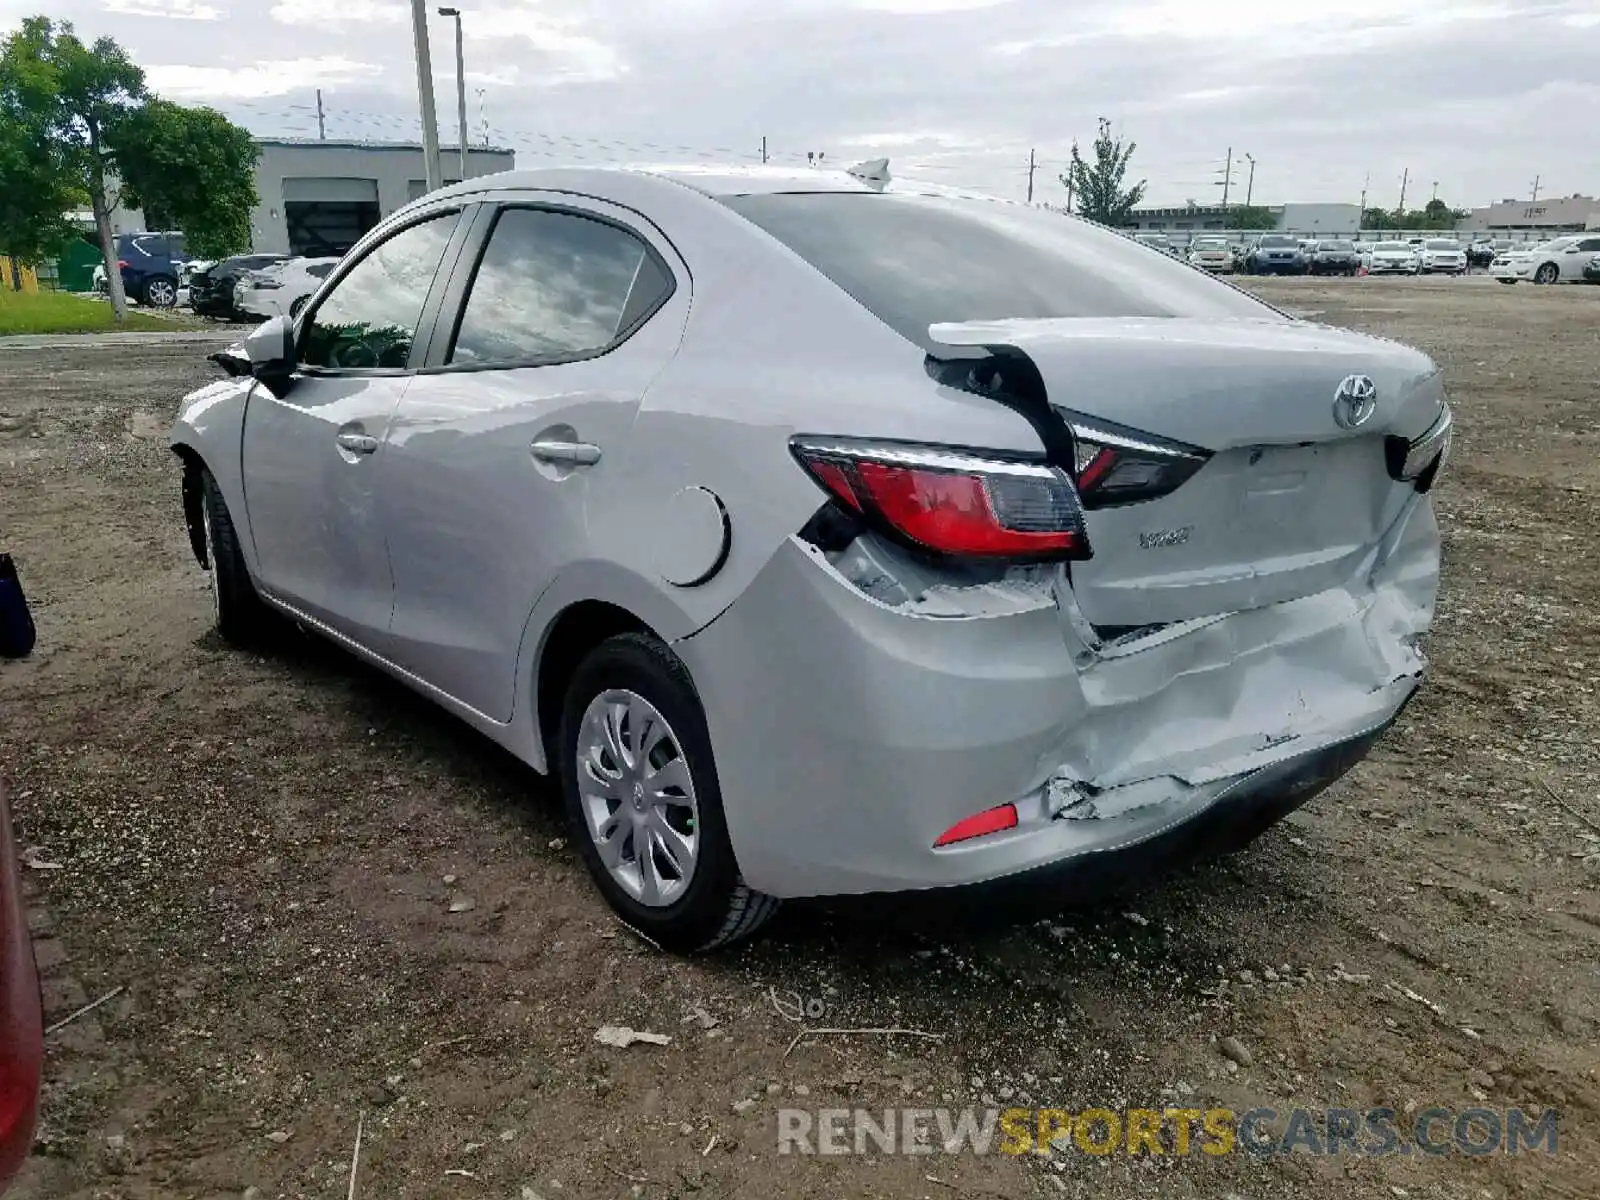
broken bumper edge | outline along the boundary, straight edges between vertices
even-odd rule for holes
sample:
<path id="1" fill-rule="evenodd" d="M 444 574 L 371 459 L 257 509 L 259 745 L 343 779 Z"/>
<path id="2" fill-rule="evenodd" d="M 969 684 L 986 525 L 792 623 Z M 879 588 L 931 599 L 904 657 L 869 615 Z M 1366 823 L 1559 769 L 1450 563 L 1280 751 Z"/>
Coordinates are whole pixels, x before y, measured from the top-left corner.
<path id="1" fill-rule="evenodd" d="M 1147 834 L 1107 848 L 1091 849 L 1008 875 L 971 883 L 929 889 L 864 894 L 834 901 L 871 907 L 884 914 L 968 926 L 1042 919 L 1059 914 L 1064 909 L 1143 891 L 1183 867 L 1235 852 L 1332 785 L 1364 758 L 1416 693 L 1412 692 L 1389 720 L 1373 730 L 1334 745 L 1289 758 L 1221 783 L 1203 804 Z"/>

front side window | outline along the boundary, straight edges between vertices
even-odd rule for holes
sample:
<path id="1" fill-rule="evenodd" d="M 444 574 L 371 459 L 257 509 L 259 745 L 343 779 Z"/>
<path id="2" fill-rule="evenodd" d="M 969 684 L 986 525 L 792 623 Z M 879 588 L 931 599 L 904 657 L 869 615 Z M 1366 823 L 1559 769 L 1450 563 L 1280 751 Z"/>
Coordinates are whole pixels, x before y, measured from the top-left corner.
<path id="1" fill-rule="evenodd" d="M 568 212 L 538 209 L 507 208 L 499 214 L 474 277 L 448 361 L 457 364 L 482 365 L 564 360 L 591 355 L 608 349 L 644 320 L 673 290 L 672 278 L 642 239 L 615 224 Z"/>
<path id="2" fill-rule="evenodd" d="M 407 366 L 422 310 L 459 216 L 453 211 L 407 227 L 370 251 L 344 276 L 313 313 L 301 343 L 300 362 L 307 366 L 339 369 L 403 368 Z"/>

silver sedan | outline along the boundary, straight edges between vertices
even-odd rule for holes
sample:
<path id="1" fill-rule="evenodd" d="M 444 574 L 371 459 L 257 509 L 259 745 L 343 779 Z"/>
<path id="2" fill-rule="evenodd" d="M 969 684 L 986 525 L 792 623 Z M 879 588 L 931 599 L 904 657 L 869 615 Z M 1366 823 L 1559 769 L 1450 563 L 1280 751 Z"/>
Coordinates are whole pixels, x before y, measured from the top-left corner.
<path id="1" fill-rule="evenodd" d="M 1238 846 L 1350 769 L 1418 688 L 1437 583 L 1440 547 L 1429 492 L 1450 443 L 1450 415 L 1435 364 L 1405 346 L 1296 320 L 1183 264 L 1074 217 L 933 187 L 820 171 L 556 169 L 477 178 L 422 198 L 382 223 L 342 260 L 297 318 L 272 320 L 219 360 L 232 376 L 188 397 L 174 428 L 188 527 L 226 639 L 254 642 L 283 614 L 402 680 L 560 783 L 584 860 L 617 913 L 664 945 L 697 951 L 750 934 L 788 897 L 914 891 L 931 900 L 1007 890 L 1048 901 L 1101 880 L 1149 878 L 1172 861 Z"/>

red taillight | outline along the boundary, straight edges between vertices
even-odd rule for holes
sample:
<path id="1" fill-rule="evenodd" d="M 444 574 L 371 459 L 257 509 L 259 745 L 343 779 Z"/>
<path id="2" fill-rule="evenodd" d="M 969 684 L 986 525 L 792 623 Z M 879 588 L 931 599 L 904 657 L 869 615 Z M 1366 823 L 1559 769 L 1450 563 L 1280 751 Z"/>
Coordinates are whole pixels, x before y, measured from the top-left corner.
<path id="1" fill-rule="evenodd" d="M 126 260 L 118 260 L 117 264 L 116 264 L 119 270 L 125 269 L 129 266 Z"/>
<path id="2" fill-rule="evenodd" d="M 1019 824 L 1016 806 L 1008 803 L 970 816 L 950 827 L 933 843 L 936 848 L 1014 828 Z"/>
<path id="3" fill-rule="evenodd" d="M 798 459 L 821 485 L 843 505 L 880 525 L 885 532 L 920 549 L 951 555 L 1042 559 L 1085 559 L 1091 556 L 1077 495 L 1068 476 L 1044 463 L 1016 461 L 939 447 L 819 438 L 796 438 L 792 446 Z"/>
<path id="4" fill-rule="evenodd" d="M 1211 457 L 1208 451 L 1077 413 L 1059 410 L 1071 427 L 1076 458 L 1074 465 L 1077 489 L 1085 508 L 1093 509 L 1152 500 L 1169 494 L 1190 478 Z"/>

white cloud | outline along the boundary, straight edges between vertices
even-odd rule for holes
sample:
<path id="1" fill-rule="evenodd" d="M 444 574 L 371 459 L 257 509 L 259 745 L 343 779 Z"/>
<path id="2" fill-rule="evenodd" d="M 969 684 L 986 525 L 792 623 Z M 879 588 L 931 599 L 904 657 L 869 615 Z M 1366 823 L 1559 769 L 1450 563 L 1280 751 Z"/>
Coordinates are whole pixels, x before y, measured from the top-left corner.
<path id="1" fill-rule="evenodd" d="M 176 65 L 154 66 L 146 69 L 147 80 L 154 91 L 170 98 L 254 98 L 285 95 L 293 92 L 327 85 L 368 81 L 382 75 L 383 67 L 339 57 L 322 57 L 260 62 L 245 67 Z"/>
<path id="2" fill-rule="evenodd" d="M 334 24 L 357 24 L 396 23 L 409 16 L 407 6 L 394 0 L 280 0 L 270 10 L 271 19 L 286 25 L 321 27 Z"/>
<path id="3" fill-rule="evenodd" d="M 194 0 L 105 0 L 104 8 L 106 12 L 123 15 L 154 17 L 171 19 L 213 21 L 219 19 L 222 15 L 216 7 Z"/>
<path id="4" fill-rule="evenodd" d="M 507 7 L 465 12 L 464 33 L 469 40 L 502 42 L 508 38 L 519 38 L 545 54 L 550 61 L 541 65 L 530 64 L 524 80 L 531 85 L 603 81 L 616 78 L 628 69 L 617 48 L 581 32 L 573 20 L 550 15 L 544 9 L 516 8 Z"/>

